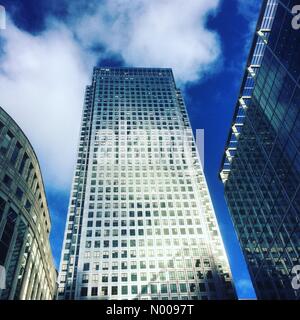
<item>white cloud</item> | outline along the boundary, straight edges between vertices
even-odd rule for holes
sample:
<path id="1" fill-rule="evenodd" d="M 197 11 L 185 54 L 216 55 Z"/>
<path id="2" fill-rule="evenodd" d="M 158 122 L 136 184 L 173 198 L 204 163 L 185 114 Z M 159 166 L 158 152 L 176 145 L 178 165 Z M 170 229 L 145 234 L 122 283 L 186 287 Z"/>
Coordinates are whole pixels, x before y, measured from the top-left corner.
<path id="1" fill-rule="evenodd" d="M 34 35 L 19 29 L 9 20 L 7 28 L 1 35 L 4 40 L 3 52 L 0 56 L 0 104 L 17 122 L 28 136 L 36 151 L 41 164 L 47 186 L 58 188 L 69 187 L 75 157 L 85 86 L 91 82 L 92 67 L 100 57 L 90 49 L 99 46 L 104 49 L 103 55 L 108 57 L 112 54 L 120 55 L 127 65 L 142 66 L 173 67 L 177 81 L 181 84 L 201 79 L 205 74 L 212 71 L 220 57 L 220 46 L 217 33 L 207 30 L 206 25 L 208 14 L 214 14 L 218 8 L 219 0 L 118 0 L 93 1 L 79 1 L 69 6 L 69 15 L 65 21 L 59 23 L 53 19 L 44 32 Z"/>
<path id="2" fill-rule="evenodd" d="M 135 1 L 127 0 L 119 0 L 111 1 L 107 0 L 94 9 L 92 13 L 87 14 L 75 22 L 75 30 L 80 40 L 87 46 L 98 44 L 103 45 L 107 52 L 119 53 L 128 65 L 137 66 L 149 66 L 172 67 L 177 80 L 182 83 L 198 80 L 206 72 L 210 71 L 220 54 L 220 47 L 217 34 L 208 30 L 205 25 L 209 13 L 213 14 L 218 7 L 219 0 L 156 0 L 152 1 L 146 0 Z"/>
<path id="3" fill-rule="evenodd" d="M 34 36 L 18 29 L 10 22 L 3 33 L 4 43 L 4 54 L 1 58 L 0 77 L 0 104 L 16 121 L 28 136 L 38 154 L 43 170 L 44 177 L 47 182 L 55 187 L 63 187 L 69 183 L 75 155 L 85 85 L 89 82 L 90 71 L 88 66 L 83 64 L 85 60 L 83 54 L 79 49 L 70 32 L 63 25 L 53 25 L 44 33 Z M 94 64 L 93 59 L 89 63 Z"/>

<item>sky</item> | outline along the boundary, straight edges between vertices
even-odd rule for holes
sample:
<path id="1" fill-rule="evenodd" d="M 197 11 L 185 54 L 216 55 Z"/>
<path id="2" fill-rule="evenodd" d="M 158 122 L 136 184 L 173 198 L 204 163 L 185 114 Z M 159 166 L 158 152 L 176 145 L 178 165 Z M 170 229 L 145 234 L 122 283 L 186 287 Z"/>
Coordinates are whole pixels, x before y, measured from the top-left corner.
<path id="1" fill-rule="evenodd" d="M 240 85 L 260 6 L 260 0 L 71 0 L 0 0 L 6 11 L 6 30 L 0 30 L 0 104 L 17 122 L 31 141 L 39 159 L 43 175 L 52 222 L 51 241 L 55 263 L 58 268 L 77 146 L 85 86 L 91 82 L 92 67 L 99 66 L 172 67 L 178 87 L 182 88 L 193 130 L 205 128 L 205 173 L 223 239 L 228 256 L 238 296 L 242 299 L 256 298 L 224 198 L 223 186 L 218 177 L 222 157 Z"/>

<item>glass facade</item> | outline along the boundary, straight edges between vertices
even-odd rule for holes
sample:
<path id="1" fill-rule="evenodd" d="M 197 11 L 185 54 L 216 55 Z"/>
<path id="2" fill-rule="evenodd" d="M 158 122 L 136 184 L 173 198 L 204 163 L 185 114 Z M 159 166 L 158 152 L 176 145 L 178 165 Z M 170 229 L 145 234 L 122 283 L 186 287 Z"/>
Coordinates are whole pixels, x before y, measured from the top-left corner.
<path id="1" fill-rule="evenodd" d="M 257 27 L 238 101 L 230 135 L 228 141 L 220 175 L 225 185 L 225 196 L 248 266 L 258 299 L 299 299 L 300 292 L 293 289 L 292 280 L 295 276 L 292 271 L 293 267 L 300 264 L 300 107 L 300 31 L 292 28 L 292 17 L 291 10 L 298 1 L 284 1 L 271 0 L 264 1 Z"/>
<path id="2" fill-rule="evenodd" d="M 171 69 L 149 68 L 94 68 L 92 85 L 86 91 L 78 153 L 71 194 L 60 266 L 58 299 L 143 299 L 162 300 L 236 299 L 228 263 L 211 201 L 182 96 L 176 86 Z"/>

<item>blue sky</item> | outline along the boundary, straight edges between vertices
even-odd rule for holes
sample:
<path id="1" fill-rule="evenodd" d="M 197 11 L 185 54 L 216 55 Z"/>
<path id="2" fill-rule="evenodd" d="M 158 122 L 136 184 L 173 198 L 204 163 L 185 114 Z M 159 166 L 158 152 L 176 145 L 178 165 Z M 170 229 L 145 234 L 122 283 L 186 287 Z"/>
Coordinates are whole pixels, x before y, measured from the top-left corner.
<path id="1" fill-rule="evenodd" d="M 230 263 L 239 298 L 254 298 L 255 296 L 223 196 L 223 186 L 217 177 L 247 55 L 260 5 L 260 0 L 133 0 L 96 1 L 68 0 L 1 0 L 0 4 L 5 6 L 8 18 L 6 30 L 0 31 L 0 105 L 14 117 L 33 143 L 41 163 L 52 220 L 51 242 L 56 263 L 59 262 L 78 136 L 84 88 L 91 80 L 92 66 L 143 66 L 172 67 L 177 82 L 183 91 L 193 130 L 205 128 L 205 173 Z"/>

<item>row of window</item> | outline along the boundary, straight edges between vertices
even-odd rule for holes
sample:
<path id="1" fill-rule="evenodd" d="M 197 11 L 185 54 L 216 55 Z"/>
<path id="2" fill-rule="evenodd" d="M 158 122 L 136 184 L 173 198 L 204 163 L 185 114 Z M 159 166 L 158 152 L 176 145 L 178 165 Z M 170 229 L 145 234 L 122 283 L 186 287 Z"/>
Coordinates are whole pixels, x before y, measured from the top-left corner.
<path id="1" fill-rule="evenodd" d="M 141 249 L 139 251 L 135 250 L 122 250 L 102 251 L 104 252 L 98 251 L 85 251 L 83 256 L 85 259 L 89 259 L 93 258 L 98 259 L 98 258 L 105 259 L 113 258 L 111 259 L 120 258 L 136 258 L 138 254 L 138 256 L 142 258 L 147 256 L 148 257 L 161 257 L 165 255 L 168 256 L 178 256 L 189 257 L 201 256 L 205 267 L 210 267 L 210 260 L 203 257 L 208 255 L 208 251 L 205 247 L 200 250 L 197 246 L 197 248 L 188 248 L 178 249 L 167 247 L 168 248 L 153 250 L 155 249 L 151 249 L 147 250 Z M 186 259 L 185 263 L 187 267 L 190 266 L 190 259 Z M 196 259 L 196 265 L 199 266 L 200 264 L 200 259 Z M 184 262 L 178 262 L 179 265 Z"/>
<path id="2" fill-rule="evenodd" d="M 129 126 L 126 130 L 128 131 L 122 135 L 125 139 L 125 136 L 131 134 L 131 130 L 147 130 L 151 131 L 156 130 L 181 130 L 186 127 L 187 123 L 180 124 L 170 124 L 169 122 L 165 121 L 161 121 L 158 123 L 154 121 L 151 121 L 147 122 L 142 122 L 134 124 L 130 129 Z M 95 130 L 114 130 L 117 132 L 118 128 L 119 130 L 120 125 L 118 120 L 114 121 L 114 120 L 111 116 L 108 120 L 106 118 L 104 122 L 103 120 L 101 125 L 94 125 L 93 128 Z"/>
<path id="3" fill-rule="evenodd" d="M 98 237 L 109 237 L 111 236 L 116 237 L 120 235 L 121 236 L 137 236 L 135 235 L 141 236 L 148 235 L 146 236 L 159 235 L 164 235 L 162 236 L 171 235 L 180 235 L 203 234 L 202 229 L 200 228 L 179 228 L 165 229 L 167 228 L 161 229 L 155 228 L 154 230 L 150 229 L 137 229 L 139 230 L 133 229 L 124 229 L 118 230 L 120 229 L 91 230 L 87 230 L 85 235 L 87 238 Z M 95 244 L 96 246 L 96 241 Z"/>
<path id="4" fill-rule="evenodd" d="M 190 216 L 199 217 L 199 210 L 184 210 L 186 211 L 180 210 L 165 210 L 157 211 L 159 210 L 149 211 L 145 211 L 120 211 L 122 212 L 116 211 L 96 211 L 98 212 L 89 211 L 88 216 L 90 219 L 94 216 L 98 218 L 104 217 L 107 218 L 128 217 L 160 217 L 164 218 L 171 217 L 176 217 Z M 75 208 L 72 203 L 72 205 L 70 208 L 70 212 L 71 214 L 69 220 L 73 222 L 75 218 L 73 214 L 75 212 Z M 165 219 L 162 219 L 162 225 L 166 224 Z M 172 218 L 171 220 L 171 225 L 176 224 Z M 112 225 L 116 226 L 115 220 Z M 100 223 L 95 226 L 101 226 Z M 105 226 L 109 226 L 107 223 Z M 199 220 L 194 220 L 197 221 Z M 106 223 L 109 221 L 105 222 Z"/>
<path id="5" fill-rule="evenodd" d="M 114 208 L 118 208 L 119 207 L 124 209 L 129 208 L 131 209 L 136 208 L 167 208 L 176 208 L 178 204 L 170 203 L 166 204 L 165 202 L 144 202 L 146 203 L 138 202 L 125 202 L 119 201 L 121 202 L 115 202 L 114 204 Z M 109 202 L 99 202 L 95 203 L 93 202 L 89 202 L 88 209 L 92 209 L 96 208 L 100 209 L 105 207 L 107 209 L 112 207 L 112 204 Z M 182 204 L 177 207 L 183 207 L 187 209 L 190 208 L 195 208 L 197 207 L 197 203 L 193 201 L 190 202 L 186 202 L 180 203 Z M 114 199 L 118 200 L 118 196 L 116 194 Z M 107 201 L 113 200 L 113 198 L 108 198 Z M 132 191 L 128 191 L 132 193 L 134 192 Z"/>
<path id="6" fill-rule="evenodd" d="M 158 226 L 169 226 L 167 225 L 174 226 L 185 226 L 185 225 L 194 227 L 201 224 L 200 218 L 193 219 L 190 218 L 186 219 L 149 219 L 141 219 L 119 220 L 113 220 L 112 222 L 109 220 L 95 220 L 95 227 L 101 227 L 103 222 L 103 227 L 107 227 L 114 226 L 112 227 L 125 226 L 153 226 L 151 225 Z M 94 221 L 89 219 L 85 225 L 89 228 L 94 226 Z M 128 217 L 135 217 L 140 215 L 135 215 L 135 211 L 131 211 L 128 213 Z M 94 217 L 94 212 L 89 212 L 87 217 L 90 219 Z M 102 215 L 100 211 L 100 218 Z M 96 217 L 99 217 L 98 213 Z M 106 215 L 105 213 L 105 217 L 107 217 Z M 110 215 L 107 216 L 110 217 Z"/>
<path id="7" fill-rule="evenodd" d="M 178 284 L 174 283 L 169 284 L 160 284 L 159 286 L 155 284 L 136 286 L 138 285 L 126 286 L 121 286 L 121 288 L 118 286 L 112 286 L 110 287 L 106 286 L 102 286 L 101 289 L 98 287 L 91 287 L 90 296 L 107 296 L 111 295 L 113 296 L 121 294 L 124 295 L 132 294 L 130 295 L 147 294 L 165 294 L 172 293 L 170 294 L 179 293 L 187 293 L 189 292 L 194 293 L 199 290 L 201 292 L 206 292 L 206 288 L 204 283 L 200 283 L 197 285 L 193 283 L 189 284 L 183 283 Z M 84 297 L 88 296 L 88 287 L 81 287 L 80 296 Z M 215 292 L 216 290 L 214 283 L 208 283 L 208 287 L 210 291 Z"/>
<path id="8" fill-rule="evenodd" d="M 145 247 L 146 245 L 150 247 L 157 246 L 163 246 L 163 242 L 161 237 L 154 237 L 156 238 L 148 239 L 131 239 L 127 241 L 127 240 L 123 239 L 119 241 L 120 240 L 113 240 L 109 243 L 105 242 L 105 247 L 110 247 L 111 246 L 115 248 L 118 247 L 129 247 L 127 246 L 134 247 Z M 164 240 L 165 244 L 173 242 L 173 246 L 180 246 L 182 245 L 187 246 L 191 245 L 194 246 L 199 244 L 204 239 L 197 236 L 197 238 L 192 237 L 186 238 L 188 237 L 184 237 L 168 239 L 166 236 Z M 68 234 L 72 234 L 71 233 L 67 233 L 67 237 L 71 237 Z M 75 232 L 78 230 L 77 229 L 73 231 Z M 76 238 L 76 234 L 74 235 Z"/>
<path id="9" fill-rule="evenodd" d="M 172 73 L 171 71 L 150 69 L 129 69 L 125 70 L 121 69 L 96 69 L 94 72 L 94 76 L 96 76 L 97 83 L 99 83 L 99 80 L 104 80 L 104 82 L 112 81 L 115 82 L 127 80 L 134 81 L 153 81 L 160 82 L 167 81 L 167 82 L 171 80 Z"/>
<path id="10" fill-rule="evenodd" d="M 85 244 L 85 248 L 99 248 L 103 246 L 105 248 L 113 247 L 114 248 L 119 247 L 119 240 L 95 240 L 93 241 L 86 241 Z M 161 246 L 163 245 L 158 242 L 154 243 L 154 239 L 148 239 L 147 242 L 147 246 L 151 247 L 154 246 Z M 134 237 L 138 235 L 140 236 L 144 236 L 145 234 L 144 230 L 142 229 L 141 228 L 137 234 L 132 232 L 129 233 L 130 237 Z M 121 247 L 127 247 L 127 242 L 125 239 L 126 243 L 121 240 L 120 239 Z M 68 233 L 67 235 L 67 239 L 71 239 L 72 237 L 72 233 Z M 122 236 L 128 236 L 128 234 L 124 232 L 120 232 Z M 130 243 L 131 248 L 137 246 L 135 245 L 137 244 Z M 161 232 L 154 235 L 158 236 L 162 236 Z M 198 239 L 191 238 L 191 242 L 193 239 L 195 243 L 197 241 L 197 240 Z M 174 235 L 178 235 L 180 234 L 175 232 L 171 234 Z M 201 235 L 202 233 L 201 229 L 200 228 L 199 231 Z M 164 236 L 169 236 L 169 234 L 164 234 Z M 186 233 L 180 235 L 186 236 Z M 133 241 L 137 241 L 135 240 L 130 240 L 130 242 Z M 174 243 L 177 239 L 174 239 Z M 141 243 L 140 246 L 142 246 Z M 149 234 L 150 236 L 150 231 Z"/>
<path id="11" fill-rule="evenodd" d="M 128 202 L 136 200 L 139 201 L 144 201 L 143 206 L 141 202 L 135 206 L 138 208 L 151 207 L 171 208 L 175 206 L 169 202 L 165 202 L 165 200 L 182 200 L 195 199 L 195 194 L 191 192 L 189 193 L 186 189 L 190 189 L 188 191 L 193 191 L 192 187 L 187 188 L 183 187 L 179 188 L 183 193 L 177 194 L 165 193 L 164 195 L 156 196 L 151 196 L 151 200 L 149 194 L 143 197 L 141 196 L 142 188 L 137 187 L 133 188 L 129 187 L 127 188 L 128 192 L 124 191 L 120 191 L 124 188 L 121 187 L 119 191 L 116 191 L 117 188 L 113 188 L 107 187 L 104 190 L 102 187 L 94 188 L 98 191 L 91 192 L 89 200 L 90 202 L 97 201 L 108 200 L 112 200 L 116 201 L 119 200 L 122 202 Z M 146 181 L 150 184 L 154 184 L 154 180 L 135 180 L 137 186 L 146 183 L 140 183 Z M 160 181 L 159 179 L 158 184 L 163 183 L 167 180 Z M 161 202 L 157 202 L 158 198 L 160 198 Z M 165 183 L 168 185 L 171 183 Z M 178 193 L 178 187 L 176 191 Z M 175 187 L 174 189 L 175 193 Z"/>
<path id="12" fill-rule="evenodd" d="M 181 260 L 170 260 L 166 262 L 165 260 L 153 260 L 147 261 L 143 260 L 138 262 L 136 261 L 130 261 L 130 265 L 130 269 L 135 269 L 139 266 L 140 269 L 154 269 L 158 266 L 160 267 L 162 266 L 170 268 L 178 268 L 180 269 L 185 268 L 189 269 L 194 268 L 200 269 L 202 266 L 201 259 L 192 259 L 192 258 Z M 170 280 L 178 279 L 183 281 L 180 277 L 176 278 L 175 275 L 184 274 L 184 272 L 179 271 L 175 272 L 169 272 Z M 91 263 L 86 261 L 83 265 L 83 271 L 90 271 L 91 267 Z M 120 263 L 125 265 L 129 264 L 123 261 L 112 261 L 111 264 L 112 268 Z M 204 259 L 203 264 L 205 268 L 210 268 L 211 264 L 209 259 Z M 96 262 L 93 265 L 93 271 L 100 271 L 100 263 Z M 208 279 L 212 279 L 212 270 L 208 270 L 206 276 Z M 203 279 L 203 274 L 198 270 L 197 275 L 199 279 Z M 107 262 L 103 262 L 102 269 L 107 267 L 108 269 L 109 263 Z M 103 257 L 109 258 L 109 254 L 104 252 L 103 253 Z M 113 252 L 112 255 L 113 258 L 118 258 L 116 253 Z M 175 252 L 174 257 L 179 255 Z M 126 254 L 122 253 L 124 259 Z M 193 273 L 192 271 L 188 274 L 192 275 Z M 161 272 L 159 274 L 167 274 Z"/>

